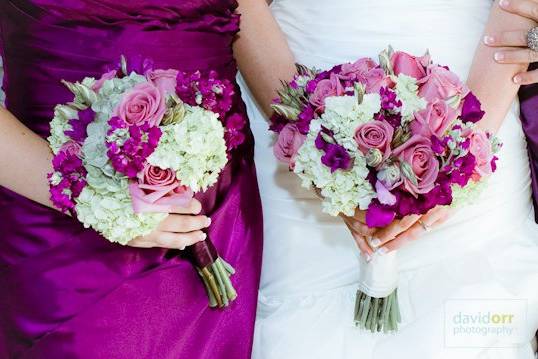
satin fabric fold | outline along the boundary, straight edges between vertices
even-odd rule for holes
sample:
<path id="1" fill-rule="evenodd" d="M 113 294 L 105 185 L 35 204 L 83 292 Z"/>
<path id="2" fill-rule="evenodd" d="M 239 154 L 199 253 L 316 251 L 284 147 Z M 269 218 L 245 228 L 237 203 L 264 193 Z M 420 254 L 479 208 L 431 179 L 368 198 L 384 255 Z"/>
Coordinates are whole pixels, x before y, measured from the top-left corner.
<path id="1" fill-rule="evenodd" d="M 112 244 L 70 218 L 26 199 L 6 189 L 0 189 L 0 303 L 0 357 L 43 358 L 250 358 L 261 256 L 261 210 L 253 160 L 253 138 L 249 130 L 245 143 L 233 152 L 229 163 L 215 186 L 199 196 L 206 214 L 212 218 L 209 234 L 221 256 L 237 269 L 232 279 L 239 295 L 237 301 L 224 311 L 210 309 L 202 283 L 192 265 L 177 252 L 160 249 L 138 249 Z M 207 72 L 215 69 L 222 77 L 233 80 L 237 71 L 230 46 L 238 29 L 239 17 L 234 12 L 237 5 L 234 0 L 168 0 L 162 1 L 136 0 L 125 2 L 106 0 L 9 0 L 0 2 L 0 52 L 4 57 L 6 106 L 19 119 L 42 137 L 48 136 L 54 105 L 68 101 L 72 96 L 59 80 L 77 81 L 86 76 L 100 76 L 106 68 L 117 63 L 121 55 L 153 59 L 156 68 Z M 246 116 L 238 87 L 232 110 Z"/>

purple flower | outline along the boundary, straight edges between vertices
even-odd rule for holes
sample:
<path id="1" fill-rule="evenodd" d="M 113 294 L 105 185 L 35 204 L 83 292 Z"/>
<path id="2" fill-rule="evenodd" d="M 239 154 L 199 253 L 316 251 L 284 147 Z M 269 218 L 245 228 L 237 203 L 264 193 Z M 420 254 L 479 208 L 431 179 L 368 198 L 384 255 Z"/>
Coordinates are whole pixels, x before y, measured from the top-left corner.
<path id="1" fill-rule="evenodd" d="M 481 103 L 473 93 L 469 92 L 465 98 L 464 97 L 462 108 L 461 119 L 464 123 L 469 122 L 475 123 L 481 120 L 486 113 L 481 109 Z"/>
<path id="2" fill-rule="evenodd" d="M 242 131 L 246 124 L 246 121 L 244 117 L 237 113 L 233 113 L 226 121 L 226 127 L 225 138 L 227 146 L 228 152 L 235 148 L 241 145 L 245 140 L 245 135 Z"/>
<path id="3" fill-rule="evenodd" d="M 308 104 L 298 116 L 298 118 L 296 122 L 296 125 L 301 134 L 307 135 L 309 131 L 310 123 L 315 116 L 315 112 L 313 108 L 310 106 Z"/>
<path id="4" fill-rule="evenodd" d="M 381 227 L 385 227 L 389 225 L 394 219 L 396 214 L 395 211 L 388 206 L 384 206 L 374 199 L 370 204 L 366 212 L 366 223 L 370 228 Z"/>
<path id="5" fill-rule="evenodd" d="M 83 143 L 87 136 L 87 126 L 93 121 L 95 116 L 95 112 L 90 108 L 78 112 L 78 119 L 73 119 L 69 120 L 69 124 L 73 128 L 64 132 L 65 135 L 69 137 L 73 140 L 81 144 Z"/>
<path id="6" fill-rule="evenodd" d="M 284 128 L 289 121 L 288 120 L 288 119 L 281 115 L 274 112 L 270 118 L 269 119 L 270 124 L 269 126 L 269 130 L 278 133 Z"/>
<path id="7" fill-rule="evenodd" d="M 332 144 L 328 143 L 325 148 L 325 154 L 322 156 L 321 161 L 322 163 L 331 169 L 331 172 L 335 172 L 336 170 L 341 169 L 346 170 L 350 168 L 352 163 L 351 158 L 349 154 L 344 147 L 337 144 Z"/>
<path id="8" fill-rule="evenodd" d="M 381 87 L 379 91 L 379 93 L 381 97 L 381 107 L 383 110 L 393 112 L 400 109 L 403 103 L 399 100 L 397 98 L 396 92 L 386 87 Z"/>

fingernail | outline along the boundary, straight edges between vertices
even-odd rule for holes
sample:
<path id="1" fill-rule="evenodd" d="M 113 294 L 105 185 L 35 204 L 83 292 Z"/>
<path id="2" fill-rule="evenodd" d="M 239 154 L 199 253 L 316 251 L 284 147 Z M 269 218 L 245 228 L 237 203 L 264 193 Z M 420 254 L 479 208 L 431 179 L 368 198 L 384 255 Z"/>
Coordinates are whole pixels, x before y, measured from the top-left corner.
<path id="1" fill-rule="evenodd" d="M 370 262 L 371 261 L 371 257 L 368 253 L 364 253 L 364 256 L 367 262 Z"/>
<path id="2" fill-rule="evenodd" d="M 212 221 L 210 217 L 207 217 L 206 222 L 206 227 L 209 227 L 211 225 Z"/>
<path id="3" fill-rule="evenodd" d="M 503 53 L 498 52 L 494 54 L 494 58 L 496 61 L 500 61 L 504 60 L 505 57 Z"/>
<path id="4" fill-rule="evenodd" d="M 519 84 L 523 81 L 522 80 L 521 76 L 517 75 L 513 77 L 513 81 L 515 84 Z"/>
<path id="5" fill-rule="evenodd" d="M 509 5 L 509 0 L 500 0 L 499 2 L 499 6 L 503 7 L 504 8 L 508 7 Z"/>
<path id="6" fill-rule="evenodd" d="M 376 251 L 380 254 L 378 255 L 383 255 L 387 253 L 388 252 L 387 248 L 383 247 L 380 248 Z"/>
<path id="7" fill-rule="evenodd" d="M 377 246 L 381 245 L 381 240 L 377 238 L 373 238 L 370 240 L 370 244 L 374 247 L 379 247 Z"/>
<path id="8" fill-rule="evenodd" d="M 483 40 L 486 45 L 490 45 L 494 43 L 494 38 L 491 36 L 486 36 L 488 35 L 484 36 Z"/>
<path id="9" fill-rule="evenodd" d="M 200 236 L 201 240 L 205 240 L 207 238 L 207 234 L 206 233 L 202 233 Z"/>

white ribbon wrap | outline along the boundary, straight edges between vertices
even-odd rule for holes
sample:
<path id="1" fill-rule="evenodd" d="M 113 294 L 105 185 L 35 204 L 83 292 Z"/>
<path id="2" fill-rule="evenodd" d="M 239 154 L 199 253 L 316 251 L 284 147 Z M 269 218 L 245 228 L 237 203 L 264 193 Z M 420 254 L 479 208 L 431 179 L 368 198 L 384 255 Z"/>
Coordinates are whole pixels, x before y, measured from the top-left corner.
<path id="1" fill-rule="evenodd" d="M 397 288 L 398 276 L 397 255 L 396 251 L 391 251 L 391 252 L 381 255 L 379 253 L 375 252 L 370 262 L 367 262 L 361 255 L 360 260 L 360 267 L 359 290 L 373 298 L 384 298 L 388 296 Z"/>

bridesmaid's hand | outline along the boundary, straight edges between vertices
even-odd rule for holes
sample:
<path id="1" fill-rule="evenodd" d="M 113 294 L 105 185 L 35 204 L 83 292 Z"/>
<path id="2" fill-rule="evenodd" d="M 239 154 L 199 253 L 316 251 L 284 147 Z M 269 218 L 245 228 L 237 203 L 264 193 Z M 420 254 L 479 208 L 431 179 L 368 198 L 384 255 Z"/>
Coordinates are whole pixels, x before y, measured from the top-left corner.
<path id="1" fill-rule="evenodd" d="M 424 215 L 410 215 L 398 220 L 393 221 L 390 225 L 379 230 L 371 241 L 371 245 L 381 254 L 396 250 L 409 241 L 419 239 L 421 235 L 438 225 L 443 223 L 449 218 L 450 214 L 451 208 L 447 206 L 437 206 Z"/>
<path id="2" fill-rule="evenodd" d="M 534 62 L 538 62 L 538 52 L 532 50 L 527 47 L 527 34 L 530 29 L 516 29 L 509 31 L 498 33 L 486 34 L 483 40 L 486 46 L 503 48 L 495 53 L 494 57 L 497 62 L 503 64 L 529 64 Z M 533 20 L 538 23 L 538 0 L 500 0 L 499 5 L 505 11 Z M 513 78 L 514 83 L 521 85 L 538 83 L 538 70 L 516 74 Z"/>
<path id="3" fill-rule="evenodd" d="M 370 238 L 375 234 L 375 228 L 369 228 L 366 224 L 365 216 L 365 212 L 357 209 L 353 217 L 349 217 L 342 214 L 340 215 L 344 221 L 344 222 L 350 231 L 353 237 L 363 256 L 369 261 L 374 252 L 369 243 Z"/>
<path id="4" fill-rule="evenodd" d="M 207 235 L 202 230 L 211 224 L 211 219 L 203 215 L 198 215 L 201 211 L 201 205 L 198 200 L 192 199 L 188 207 L 182 208 L 183 207 L 174 208 L 168 216 L 163 220 L 155 231 L 145 236 L 140 236 L 135 238 L 128 243 L 129 246 L 143 248 L 151 248 L 156 247 L 182 250 L 189 246 L 206 239 Z"/>

